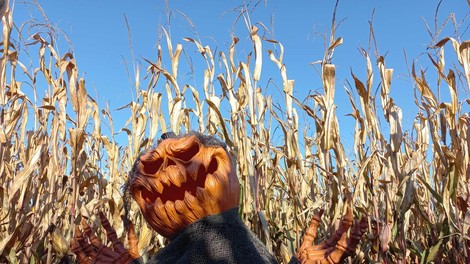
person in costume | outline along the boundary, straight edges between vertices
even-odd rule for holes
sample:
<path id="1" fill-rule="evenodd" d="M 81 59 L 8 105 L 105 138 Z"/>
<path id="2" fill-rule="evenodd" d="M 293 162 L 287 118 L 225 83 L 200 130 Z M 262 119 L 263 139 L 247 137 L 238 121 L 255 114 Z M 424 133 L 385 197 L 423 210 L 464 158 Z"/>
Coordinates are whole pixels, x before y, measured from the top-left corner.
<path id="1" fill-rule="evenodd" d="M 154 148 L 141 155 L 136 161 L 126 188 L 138 205 L 144 218 L 152 229 L 170 240 L 169 244 L 159 250 L 157 254 L 149 259 L 148 264 L 202 263 L 277 263 L 264 244 L 247 227 L 239 217 L 238 208 L 240 197 L 240 186 L 236 173 L 233 160 L 223 142 L 214 137 L 194 132 L 179 136 L 170 132 L 163 135 L 160 143 Z M 356 246 L 365 230 L 365 218 L 355 223 L 348 240 L 347 232 L 353 224 L 352 211 L 349 207 L 340 225 L 331 238 L 317 245 L 314 242 L 322 211 L 316 213 L 305 233 L 302 245 L 289 263 L 339 263 L 343 257 L 354 254 Z M 113 247 L 105 246 L 92 232 L 86 221 L 82 221 L 82 231 L 77 225 L 75 236 L 71 241 L 71 247 L 80 263 L 90 264 L 95 263 L 132 263 L 139 264 L 144 262 L 139 255 L 134 227 L 130 222 L 128 230 L 129 249 L 126 249 L 104 215 L 100 214 L 101 222 Z"/>

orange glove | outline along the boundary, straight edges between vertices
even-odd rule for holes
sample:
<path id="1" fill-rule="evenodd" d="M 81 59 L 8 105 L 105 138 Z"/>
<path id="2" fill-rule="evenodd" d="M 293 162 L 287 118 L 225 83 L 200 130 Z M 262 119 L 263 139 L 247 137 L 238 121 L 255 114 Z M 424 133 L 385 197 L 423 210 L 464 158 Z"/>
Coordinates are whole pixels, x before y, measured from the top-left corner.
<path id="1" fill-rule="evenodd" d="M 340 225 L 331 238 L 316 245 L 313 244 L 316 237 L 318 227 L 324 210 L 321 210 L 315 214 L 311 222 L 304 235 L 302 244 L 297 253 L 297 257 L 302 264 L 338 264 L 344 258 L 355 253 L 356 247 L 360 240 L 360 238 L 365 231 L 367 226 L 366 218 L 362 218 L 359 222 L 356 222 L 348 240 L 347 233 L 353 222 L 353 217 L 352 210 L 348 206 L 346 213 L 343 217 Z"/>
<path id="2" fill-rule="evenodd" d="M 128 233 L 128 238 L 130 249 L 128 250 L 124 247 L 123 243 L 119 240 L 116 233 L 103 213 L 99 214 L 102 225 L 106 231 L 107 237 L 112 244 L 112 249 L 103 244 L 93 233 L 90 227 L 84 219 L 81 224 L 85 234 L 76 225 L 75 234 L 76 238 L 71 238 L 71 249 L 77 256 L 79 263 L 84 264 L 93 264 L 97 263 L 102 264 L 126 264 L 139 257 L 138 246 L 138 242 L 132 222 L 130 223 Z"/>

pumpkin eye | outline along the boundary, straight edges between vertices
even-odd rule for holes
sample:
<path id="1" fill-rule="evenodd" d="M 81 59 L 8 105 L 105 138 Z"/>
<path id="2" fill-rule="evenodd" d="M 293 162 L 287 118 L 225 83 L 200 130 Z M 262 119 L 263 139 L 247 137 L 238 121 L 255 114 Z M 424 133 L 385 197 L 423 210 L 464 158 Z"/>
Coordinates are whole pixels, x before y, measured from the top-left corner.
<path id="1" fill-rule="evenodd" d="M 216 158 L 214 157 L 213 157 L 210 162 L 208 167 L 207 172 L 209 174 L 213 174 L 216 170 L 217 172 L 218 166 L 218 162 Z"/>
<path id="2" fill-rule="evenodd" d="M 157 160 L 150 161 L 146 160 L 141 160 L 141 162 L 143 166 L 142 171 L 146 174 L 152 174 L 152 175 L 156 174 L 158 170 L 159 170 L 163 163 L 163 159 L 159 158 L 155 159 Z"/>
<path id="3" fill-rule="evenodd" d="M 183 150 L 174 152 L 173 154 L 175 158 L 180 160 L 184 162 L 188 162 L 192 160 L 192 159 L 200 150 L 199 144 L 195 143 L 188 146 L 188 149 Z"/>

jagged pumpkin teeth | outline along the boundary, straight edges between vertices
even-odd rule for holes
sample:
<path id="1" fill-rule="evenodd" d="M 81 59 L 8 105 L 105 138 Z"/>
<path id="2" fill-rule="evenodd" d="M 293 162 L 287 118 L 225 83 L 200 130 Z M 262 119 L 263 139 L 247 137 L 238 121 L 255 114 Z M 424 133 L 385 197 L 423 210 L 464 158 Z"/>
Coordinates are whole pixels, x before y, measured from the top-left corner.
<path id="1" fill-rule="evenodd" d="M 200 187 L 197 187 L 196 190 L 196 196 L 198 200 L 202 203 L 204 203 L 205 200 L 206 202 L 207 195 L 205 189 Z"/>
<path id="2" fill-rule="evenodd" d="M 169 187 L 171 183 L 169 177 L 167 173 L 160 173 L 159 178 L 160 181 L 168 187 Z"/>
<path id="3" fill-rule="evenodd" d="M 162 194 L 163 190 L 164 190 L 164 186 L 163 185 L 159 180 L 155 180 L 154 182 L 153 180 L 153 184 L 155 189 L 158 193 Z"/>
<path id="4" fill-rule="evenodd" d="M 153 209 L 151 209 L 147 210 L 147 211 L 150 216 L 150 219 L 155 223 L 159 223 L 160 225 L 164 224 L 162 225 L 167 228 L 169 227 L 169 223 L 166 221 L 164 221 L 160 214 L 159 214 L 157 210 Z"/>
<path id="5" fill-rule="evenodd" d="M 181 219 L 176 211 L 175 207 L 175 203 L 170 201 L 167 201 L 165 204 L 165 209 L 170 220 L 171 218 L 173 227 L 177 230 L 180 229 L 185 226 L 185 225 Z"/>
<path id="6" fill-rule="evenodd" d="M 217 199 L 208 194 L 206 190 L 201 188 L 202 190 L 202 192 L 201 193 L 204 200 L 202 201 L 202 205 L 206 211 L 207 212 L 211 214 L 215 214 L 221 210 L 218 201 L 221 199 Z M 198 189 L 199 189 L 199 187 L 197 188 Z M 199 195 L 198 198 L 199 200 Z"/>
<path id="7" fill-rule="evenodd" d="M 181 187 L 181 184 L 186 181 L 184 180 L 185 178 L 180 171 L 175 171 L 173 172 L 168 174 L 169 176 L 170 181 L 175 185 L 179 187 Z"/>
<path id="8" fill-rule="evenodd" d="M 216 205 L 217 201 L 209 195 L 204 188 L 198 187 L 196 189 L 196 195 L 201 204 L 204 208 L 206 212 L 213 214 L 215 212 L 219 211 Z"/>
<path id="9" fill-rule="evenodd" d="M 185 224 L 189 224 L 197 220 L 198 219 L 187 206 L 185 202 L 180 200 L 176 200 L 178 201 L 175 201 L 175 208 L 178 213 L 182 215 L 184 215 L 187 217 L 182 219 Z"/>
<path id="10" fill-rule="evenodd" d="M 159 207 L 159 208 L 163 208 L 164 206 L 164 205 L 160 197 L 157 197 L 156 202 L 155 200 L 155 205 Z"/>
<path id="11" fill-rule="evenodd" d="M 185 191 L 185 194 L 184 201 L 188 208 L 192 210 L 193 214 L 198 218 L 202 218 L 206 214 L 203 208 L 199 205 L 199 201 L 196 197 L 192 196 L 189 192 Z"/>
<path id="12" fill-rule="evenodd" d="M 192 203 L 196 201 L 197 201 L 197 199 L 187 191 L 185 191 L 184 194 L 184 201 L 190 208 L 192 204 Z"/>
<path id="13" fill-rule="evenodd" d="M 149 224 L 154 224 L 159 223 L 160 227 L 164 225 L 162 220 L 159 216 L 158 212 L 155 209 L 155 205 L 148 204 L 144 204 L 146 205 L 142 208 L 144 215 L 144 216 L 147 222 L 149 222 Z"/>
<path id="14" fill-rule="evenodd" d="M 172 221 L 169 218 L 167 213 L 165 209 L 165 206 L 159 196 L 156 201 L 154 206 L 154 210 L 155 212 L 165 225 L 171 226 Z"/>
<path id="15" fill-rule="evenodd" d="M 183 227 L 184 227 L 192 223 L 198 219 L 189 209 L 183 201 L 175 201 L 175 205 L 176 213 L 177 211 L 179 217 L 183 223 Z M 178 203 L 178 202 L 179 202 L 179 206 Z"/>
<path id="16" fill-rule="evenodd" d="M 184 215 L 188 213 L 186 212 L 190 212 L 189 211 L 184 201 L 178 200 L 176 201 L 175 202 L 175 207 L 176 211 Z"/>
<path id="17" fill-rule="evenodd" d="M 225 195 L 227 194 L 225 190 L 224 185 L 220 183 L 220 179 L 217 177 L 213 175 L 209 174 L 206 179 L 205 184 L 205 188 L 206 192 L 210 197 L 214 199 L 218 199 L 220 195 Z"/>

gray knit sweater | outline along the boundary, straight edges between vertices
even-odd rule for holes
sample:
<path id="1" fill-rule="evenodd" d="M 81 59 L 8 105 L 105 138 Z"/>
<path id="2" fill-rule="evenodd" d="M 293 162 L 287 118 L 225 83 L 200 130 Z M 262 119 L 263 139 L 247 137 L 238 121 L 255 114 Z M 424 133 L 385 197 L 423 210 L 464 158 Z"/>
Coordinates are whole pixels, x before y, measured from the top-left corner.
<path id="1" fill-rule="evenodd" d="M 247 263 L 277 263 L 274 257 L 270 254 L 265 246 L 246 226 L 240 219 L 238 215 L 238 209 L 235 208 L 220 214 L 208 216 L 198 220 L 173 237 L 168 245 L 163 248 L 146 263 L 149 264 L 174 264 L 178 263 L 199 264 L 213 264 L 217 263 L 224 264 Z M 143 264 L 142 259 L 138 259 L 131 262 L 134 264 Z"/>

